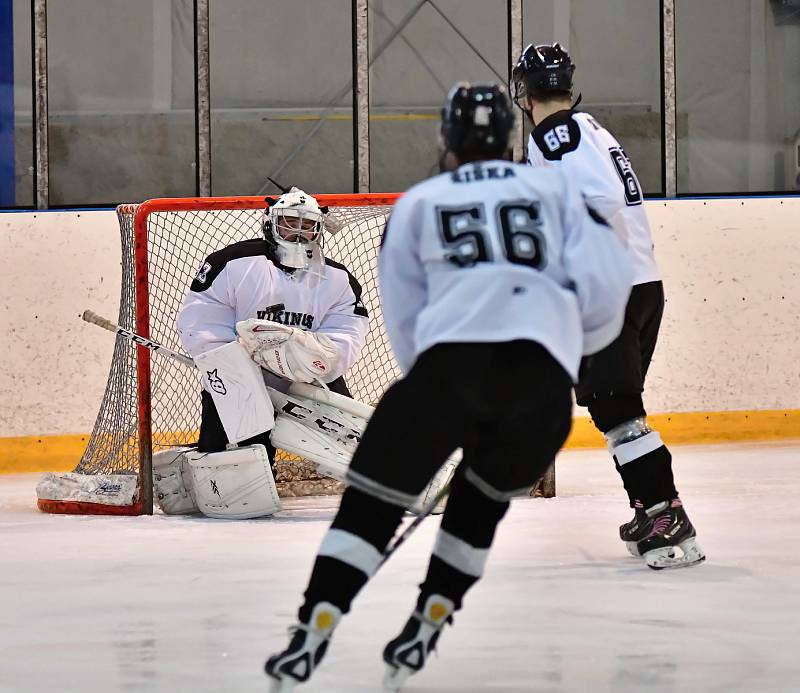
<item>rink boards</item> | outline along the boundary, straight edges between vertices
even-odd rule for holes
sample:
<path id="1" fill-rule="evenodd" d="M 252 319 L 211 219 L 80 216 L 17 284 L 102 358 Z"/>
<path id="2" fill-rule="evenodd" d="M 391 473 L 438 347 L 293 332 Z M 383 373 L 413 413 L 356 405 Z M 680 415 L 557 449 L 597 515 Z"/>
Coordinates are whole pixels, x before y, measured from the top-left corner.
<path id="1" fill-rule="evenodd" d="M 796 383 L 800 382 L 797 337 L 800 320 L 800 284 L 797 279 L 800 236 L 797 232 L 800 198 L 715 198 L 646 201 L 667 297 L 664 320 L 645 395 L 646 405 L 666 440 L 674 442 L 769 439 L 800 437 L 800 406 Z M 86 307 L 113 317 L 117 312 L 120 276 L 118 228 L 115 212 L 106 210 L 0 213 L 0 247 L 6 268 L 0 277 L 3 300 L 4 363 L 0 371 L 0 390 L 11 395 L 0 399 L 0 472 L 71 469 L 80 455 L 93 423 L 105 384 L 113 347 L 113 337 L 81 322 L 79 316 Z M 578 409 L 570 446 L 579 448 L 603 443 Z"/>

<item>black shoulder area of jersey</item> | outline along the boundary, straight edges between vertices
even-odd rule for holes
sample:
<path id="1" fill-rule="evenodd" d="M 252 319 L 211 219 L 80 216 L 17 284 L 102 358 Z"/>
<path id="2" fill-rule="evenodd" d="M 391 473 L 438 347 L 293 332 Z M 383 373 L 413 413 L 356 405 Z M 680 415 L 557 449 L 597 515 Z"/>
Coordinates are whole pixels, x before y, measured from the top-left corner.
<path id="1" fill-rule="evenodd" d="M 337 262 L 327 257 L 324 258 L 326 265 L 343 271 L 347 274 L 350 287 L 354 295 L 354 299 L 353 310 L 354 314 L 364 317 L 368 317 L 368 312 L 362 301 L 362 287 L 358 281 L 343 264 Z"/>
<path id="2" fill-rule="evenodd" d="M 581 137 L 580 127 L 573 117 L 575 111 L 571 109 L 564 109 L 550 115 L 532 130 L 532 136 L 536 144 L 546 159 L 552 161 L 560 161 L 564 155 L 577 149 L 580 143 Z"/>
<path id="3" fill-rule="evenodd" d="M 269 247 L 264 238 L 244 240 L 230 245 L 207 256 L 191 284 L 191 290 L 195 292 L 203 292 L 211 286 L 216 278 L 225 268 L 228 263 L 237 259 L 263 255 L 271 259 Z"/>

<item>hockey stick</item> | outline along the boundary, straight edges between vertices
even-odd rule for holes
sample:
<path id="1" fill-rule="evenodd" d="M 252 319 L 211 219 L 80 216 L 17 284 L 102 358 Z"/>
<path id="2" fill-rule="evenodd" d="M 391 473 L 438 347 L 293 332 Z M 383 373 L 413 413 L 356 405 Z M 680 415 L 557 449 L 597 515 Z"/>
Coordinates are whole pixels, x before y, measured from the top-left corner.
<path id="1" fill-rule="evenodd" d="M 90 310 L 85 310 L 81 317 L 85 321 L 103 328 L 165 357 L 170 358 L 190 368 L 197 368 L 191 357 L 172 350 L 157 342 L 121 327 Z M 321 401 L 360 418 L 370 418 L 365 415 L 367 406 L 357 400 L 352 400 L 353 404 L 349 406 L 348 397 L 335 401 L 330 396 L 324 396 Z M 319 389 L 309 384 L 299 383 L 292 383 L 289 389 L 288 395 L 295 395 L 309 399 L 314 399 L 313 390 Z M 322 392 L 330 393 L 330 389 L 322 383 Z"/>
<path id="2" fill-rule="evenodd" d="M 378 568 L 382 566 L 412 534 L 416 531 L 419 526 L 435 509 L 438 504 L 449 494 L 450 488 L 450 483 L 446 483 L 439 491 L 436 495 L 422 510 L 415 518 L 400 534 L 395 537 L 387 547 L 384 552 Z"/>
<path id="3" fill-rule="evenodd" d="M 179 362 L 188 367 L 195 368 L 194 362 L 190 357 L 170 349 L 156 342 L 125 329 L 113 323 L 109 320 L 97 314 L 90 310 L 85 310 L 81 317 L 84 321 L 101 327 L 155 352 Z"/>

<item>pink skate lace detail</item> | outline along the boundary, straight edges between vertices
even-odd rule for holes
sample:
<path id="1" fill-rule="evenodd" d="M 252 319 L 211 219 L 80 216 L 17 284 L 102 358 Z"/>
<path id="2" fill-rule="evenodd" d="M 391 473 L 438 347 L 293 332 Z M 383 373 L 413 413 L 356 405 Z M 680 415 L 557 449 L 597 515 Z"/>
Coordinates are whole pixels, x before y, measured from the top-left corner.
<path id="1" fill-rule="evenodd" d="M 658 516 L 653 525 L 650 532 L 646 538 L 661 534 L 669 527 L 671 520 L 670 513 L 666 512 Z"/>

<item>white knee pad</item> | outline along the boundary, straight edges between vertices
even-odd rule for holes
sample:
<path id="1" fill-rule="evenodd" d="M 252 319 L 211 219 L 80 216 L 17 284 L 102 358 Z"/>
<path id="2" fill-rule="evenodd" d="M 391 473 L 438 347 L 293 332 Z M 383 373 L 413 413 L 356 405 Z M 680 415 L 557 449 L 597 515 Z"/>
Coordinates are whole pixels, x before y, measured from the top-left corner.
<path id="1" fill-rule="evenodd" d="M 260 367 L 252 360 L 242 345 L 237 342 L 232 342 L 195 357 L 194 361 L 201 374 L 203 385 L 211 394 L 229 443 L 237 443 L 270 430 L 274 424 L 274 409 L 265 385 Z"/>
<path id="2" fill-rule="evenodd" d="M 152 456 L 153 482 L 155 499 L 164 513 L 170 515 L 199 513 L 194 494 L 194 480 L 185 455 L 193 449 L 186 447 L 178 447 L 158 452 Z"/>
<path id="3" fill-rule="evenodd" d="M 186 455 L 193 479 L 195 498 L 200 512 L 209 517 L 227 519 L 245 519 L 268 516 L 282 509 L 266 450 L 263 445 L 257 444 L 215 453 L 192 452 Z"/>

